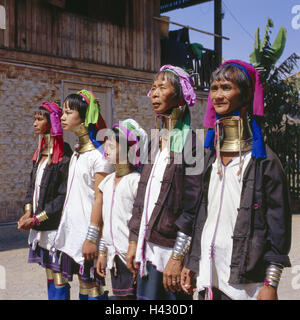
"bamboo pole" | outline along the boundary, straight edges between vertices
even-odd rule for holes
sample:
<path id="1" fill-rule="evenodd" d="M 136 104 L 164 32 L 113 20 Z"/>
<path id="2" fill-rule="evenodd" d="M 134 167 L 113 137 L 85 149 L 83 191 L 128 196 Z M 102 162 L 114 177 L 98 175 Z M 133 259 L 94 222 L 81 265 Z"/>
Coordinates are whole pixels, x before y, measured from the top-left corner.
<path id="1" fill-rule="evenodd" d="M 199 29 L 184 25 L 181 24 L 176 22 L 168 21 L 158 17 L 153 17 L 153 19 L 161 22 L 170 23 L 185 28 L 198 32 L 202 33 L 216 37 L 221 38 L 226 40 L 230 40 L 230 38 L 213 33 L 207 32 Z"/>

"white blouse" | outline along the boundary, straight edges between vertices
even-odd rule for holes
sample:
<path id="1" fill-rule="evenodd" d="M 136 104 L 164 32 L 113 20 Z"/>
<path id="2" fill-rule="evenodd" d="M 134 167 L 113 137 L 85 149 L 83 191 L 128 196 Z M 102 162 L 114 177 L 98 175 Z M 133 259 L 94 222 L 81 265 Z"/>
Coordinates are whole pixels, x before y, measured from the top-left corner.
<path id="1" fill-rule="evenodd" d="M 109 164 L 98 149 L 94 149 L 78 156 L 74 153 L 70 162 L 66 197 L 62 214 L 62 216 L 55 241 L 55 249 L 62 251 L 75 260 L 76 263 L 83 265 L 84 261 L 82 254 L 82 245 L 85 240 L 91 216 L 92 208 L 95 200 L 94 195 L 95 195 L 94 188 L 95 179 L 94 177 L 96 173 L 111 173 L 113 170 L 113 166 Z"/>
<path id="2" fill-rule="evenodd" d="M 115 177 L 115 172 L 109 175 L 98 185 L 103 194 L 103 200 L 102 215 L 104 224 L 103 231 L 103 239 L 105 240 L 108 249 L 107 254 L 107 265 L 110 270 L 113 266 L 114 256 L 118 255 L 125 265 L 126 263 L 126 254 L 128 249 L 129 237 L 129 230 L 128 225 L 130 218 L 131 220 L 133 206 L 136 196 L 140 178 L 140 174 L 136 172 L 131 173 L 123 176 L 116 186 L 114 181 Z"/>
<path id="3" fill-rule="evenodd" d="M 237 174 L 239 167 L 239 157 L 235 157 L 226 166 L 222 164 L 222 178 L 217 173 L 217 159 L 213 164 L 210 179 L 208 194 L 208 213 L 201 239 L 201 257 L 199 265 L 199 275 L 197 278 L 197 288 L 199 292 L 209 286 L 212 278 L 212 285 L 220 290 L 232 299 L 239 300 L 256 299 L 260 289 L 263 284 L 261 283 L 233 285 L 228 283 L 230 275 L 230 268 L 232 253 L 233 242 L 232 238 L 239 208 L 242 188 L 243 176 L 245 170 L 251 158 L 251 151 L 243 156 L 244 160 L 242 168 L 241 178 Z M 214 256 L 212 270 L 210 263 L 210 246 L 212 241 L 216 229 Z M 219 220 L 217 230 L 216 227 L 219 215 Z"/>
<path id="4" fill-rule="evenodd" d="M 163 272 L 167 264 L 172 253 L 172 248 L 157 245 L 150 242 L 146 242 L 146 251 L 144 245 L 144 241 L 148 223 L 150 219 L 161 190 L 161 182 L 163 178 L 165 170 L 170 159 L 169 152 L 166 146 L 162 151 L 158 151 L 151 172 L 147 185 L 145 194 L 144 207 L 141 222 L 137 246 L 136 261 L 141 263 L 140 270 L 141 276 L 145 275 L 144 271 L 146 270 L 144 263 L 147 261 L 151 262 L 156 268 L 159 272 Z M 142 258 L 145 254 L 145 259 Z"/>

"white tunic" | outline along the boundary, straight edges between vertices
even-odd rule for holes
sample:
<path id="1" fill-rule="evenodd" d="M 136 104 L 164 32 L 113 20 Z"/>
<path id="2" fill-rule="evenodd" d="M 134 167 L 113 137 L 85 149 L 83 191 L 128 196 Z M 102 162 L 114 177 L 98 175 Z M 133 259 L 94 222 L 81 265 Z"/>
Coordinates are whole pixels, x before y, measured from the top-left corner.
<path id="1" fill-rule="evenodd" d="M 137 192 L 139 180 L 140 180 L 140 173 L 134 172 L 123 176 L 116 186 L 114 182 L 115 176 L 115 172 L 109 175 L 98 185 L 103 194 L 103 198 L 102 215 L 104 224 L 103 231 L 103 239 L 105 240 L 108 249 L 107 254 L 107 266 L 110 270 L 112 268 L 115 255 L 118 255 L 125 265 L 126 263 L 126 254 L 128 250 L 129 236 L 129 232 L 128 223 L 132 216 L 132 211 Z"/>
<path id="2" fill-rule="evenodd" d="M 230 268 L 232 253 L 233 242 L 232 238 L 239 208 L 242 188 L 242 177 L 251 157 L 251 152 L 244 154 L 244 161 L 240 178 L 237 174 L 239 167 L 239 157 L 235 157 L 225 167 L 222 163 L 222 178 L 217 173 L 217 160 L 213 163 L 208 192 L 208 213 L 201 239 L 201 257 L 199 267 L 199 275 L 197 278 L 197 288 L 199 292 L 210 285 L 210 272 L 212 272 L 212 285 L 220 290 L 232 299 L 239 300 L 256 299 L 263 283 L 245 284 L 233 285 L 228 283 L 230 275 Z M 210 269 L 210 247 L 216 227 L 219 211 L 220 215 L 215 241 L 215 252 L 212 271 Z"/>
<path id="3" fill-rule="evenodd" d="M 113 166 L 109 164 L 98 149 L 79 154 L 78 158 L 75 152 L 70 161 L 66 198 L 65 201 L 61 220 L 55 242 L 55 249 L 62 251 L 75 260 L 76 263 L 83 265 L 84 261 L 82 254 L 82 245 L 85 240 L 91 216 L 92 209 L 94 202 L 94 192 L 95 174 L 100 172 L 109 173 L 113 172 Z"/>
<path id="4" fill-rule="evenodd" d="M 39 231 L 32 229 L 30 229 L 30 231 L 28 239 L 28 244 L 31 245 L 34 251 L 37 245 L 37 244 L 42 248 L 49 250 L 52 246 L 56 235 L 56 230 L 44 231 Z M 41 212 L 36 212 L 36 210 L 38 206 L 39 197 L 40 193 L 40 187 L 44 171 L 46 167 L 47 163 L 47 159 L 42 163 L 40 162 L 36 173 L 35 186 L 33 196 L 33 212 L 34 214 L 38 214 Z"/>
<path id="5" fill-rule="evenodd" d="M 142 276 L 143 274 L 143 256 L 145 252 L 143 252 L 144 242 L 146 230 L 146 226 L 150 219 L 161 190 L 161 182 L 163 178 L 165 170 L 170 158 L 168 149 L 166 146 L 162 151 L 158 151 L 151 172 L 147 185 L 145 194 L 144 205 L 139 234 L 137 246 L 136 261 L 142 263 L 140 269 Z M 145 261 L 149 261 L 155 266 L 158 271 L 163 272 L 167 264 L 172 253 L 172 248 L 157 245 L 147 241 L 146 248 L 146 252 Z"/>

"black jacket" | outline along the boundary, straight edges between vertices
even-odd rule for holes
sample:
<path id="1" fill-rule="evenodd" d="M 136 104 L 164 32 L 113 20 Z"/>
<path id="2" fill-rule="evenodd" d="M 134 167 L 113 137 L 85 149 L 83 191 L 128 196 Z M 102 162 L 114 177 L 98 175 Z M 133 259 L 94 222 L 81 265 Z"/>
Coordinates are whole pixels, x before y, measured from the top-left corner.
<path id="1" fill-rule="evenodd" d="M 285 174 L 278 158 L 268 146 L 266 146 L 267 158 L 262 160 L 251 159 L 244 173 L 240 205 L 232 239 L 233 243 L 230 278 L 227 280 L 232 284 L 261 282 L 264 280 L 266 268 L 270 262 L 275 262 L 280 263 L 287 267 L 291 266 L 288 254 L 290 249 L 291 239 L 291 217 L 289 197 L 289 191 Z M 185 266 L 197 274 L 199 273 L 199 262 L 201 255 L 201 238 L 203 229 L 207 216 L 208 190 L 212 165 L 216 158 L 214 152 L 208 151 L 205 158 L 204 171 L 199 177 L 199 188 L 196 196 L 200 199 L 198 207 L 194 208 L 197 212 L 190 251 L 186 257 Z"/>
<path id="2" fill-rule="evenodd" d="M 50 230 L 56 230 L 59 225 L 64 202 L 67 188 L 68 170 L 70 159 L 72 155 L 72 151 L 69 145 L 65 142 L 64 147 L 64 155 L 62 161 L 57 164 L 46 165 L 41 182 L 38 206 L 36 211 L 36 215 L 45 210 L 48 217 L 48 219 L 33 227 L 34 230 L 39 230 L 43 231 Z M 37 162 L 33 164 L 33 168 L 31 172 L 29 184 L 24 203 L 24 205 L 28 203 L 33 203 L 33 197 L 37 170 L 41 157 Z"/>
<path id="3" fill-rule="evenodd" d="M 159 195 L 151 216 L 146 234 L 146 240 L 158 245 L 169 247 L 173 247 L 177 236 L 177 230 L 189 235 L 191 235 L 195 216 L 195 212 L 189 209 L 194 208 L 197 200 L 194 196 L 198 181 L 197 176 L 186 174 L 188 169 L 193 169 L 201 160 L 196 152 L 196 142 L 197 140 L 195 132 L 191 132 L 187 139 L 183 152 L 179 153 L 170 152 L 170 161 L 165 170 Z M 129 240 L 133 241 L 137 241 L 143 212 L 145 195 L 148 181 L 153 167 L 153 162 L 154 156 L 149 155 L 149 162 L 143 166 L 139 183 L 136 199 L 133 206 L 132 218 L 129 222 L 129 229 L 130 231 Z M 201 145 L 201 141 L 198 141 L 198 145 Z M 193 158 L 189 158 L 192 154 Z M 203 153 L 200 157 L 203 158 Z"/>

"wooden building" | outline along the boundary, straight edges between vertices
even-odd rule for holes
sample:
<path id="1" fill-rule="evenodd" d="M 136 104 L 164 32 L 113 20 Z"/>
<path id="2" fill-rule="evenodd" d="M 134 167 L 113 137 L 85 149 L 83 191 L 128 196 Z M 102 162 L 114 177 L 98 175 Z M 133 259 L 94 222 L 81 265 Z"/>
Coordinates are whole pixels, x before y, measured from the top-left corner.
<path id="1" fill-rule="evenodd" d="M 31 160 L 37 141 L 33 134 L 33 110 L 45 100 L 62 102 L 67 95 L 84 88 L 92 90 L 100 101 L 102 113 L 109 127 L 116 121 L 132 117 L 148 130 L 153 126 L 153 114 L 147 94 L 155 73 L 159 70 L 161 64 L 160 39 L 160 24 L 152 18 L 159 17 L 162 12 L 183 5 L 191 5 L 211 0 L 194 1 L 184 0 L 179 1 L 149 0 L 32 0 L 0 0 L 0 13 L 4 12 L 0 25 L 0 192 L 0 223 L 15 222 L 22 213 L 22 205 L 26 190 L 31 166 Z M 192 123 L 194 127 L 201 127 L 207 92 L 197 90 L 198 101 L 192 112 Z M 71 136 L 64 136 L 71 145 L 75 142 Z"/>

